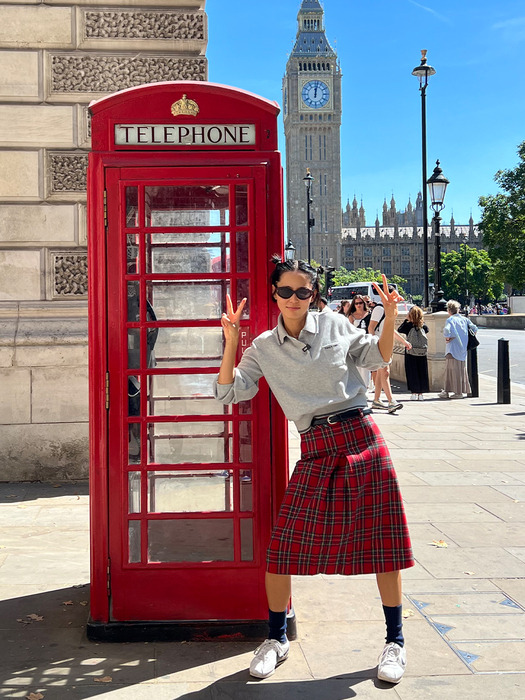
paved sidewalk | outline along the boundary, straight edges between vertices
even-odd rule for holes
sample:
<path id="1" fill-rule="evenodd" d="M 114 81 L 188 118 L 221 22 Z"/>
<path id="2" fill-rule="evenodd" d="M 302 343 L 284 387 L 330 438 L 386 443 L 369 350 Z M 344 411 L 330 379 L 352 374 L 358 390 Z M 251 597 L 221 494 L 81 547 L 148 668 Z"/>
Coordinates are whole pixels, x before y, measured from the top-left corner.
<path id="1" fill-rule="evenodd" d="M 0 659 L 0 698 L 60 699 L 184 700 L 335 700 L 380 698 L 386 691 L 392 700 L 472 700 L 480 698 L 514 700 L 525 698 L 525 388 L 512 387 L 512 405 L 496 404 L 496 383 L 480 377 L 480 398 L 446 402 L 433 397 L 423 402 L 410 402 L 406 393 L 397 393 L 406 406 L 396 415 L 374 414 L 390 446 L 403 491 L 417 563 L 404 577 L 408 669 L 402 682 L 396 687 L 375 680 L 377 657 L 383 646 L 384 622 L 374 576 L 294 578 L 294 601 L 298 622 L 298 640 L 293 642 L 290 657 L 271 678 L 258 683 L 247 672 L 254 645 L 242 643 L 95 644 L 85 637 L 89 593 L 88 500 L 87 484 L 0 484 L 0 625 L 2 640 Z M 297 450 L 297 435 L 291 430 L 292 451 Z"/>

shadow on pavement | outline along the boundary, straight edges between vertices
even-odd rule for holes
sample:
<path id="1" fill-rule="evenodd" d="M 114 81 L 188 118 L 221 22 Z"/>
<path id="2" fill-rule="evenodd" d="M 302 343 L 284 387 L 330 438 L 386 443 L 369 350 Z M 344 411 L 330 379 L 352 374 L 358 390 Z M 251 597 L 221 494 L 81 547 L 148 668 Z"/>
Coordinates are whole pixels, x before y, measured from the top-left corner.
<path id="1" fill-rule="evenodd" d="M 42 499 L 63 498 L 65 497 L 72 498 L 89 495 L 89 487 L 87 479 L 82 481 L 62 482 L 4 482 L 0 483 L 0 502 L 5 504 L 34 501 Z"/>
<path id="2" fill-rule="evenodd" d="M 91 642 L 86 638 L 85 627 L 89 613 L 89 584 L 76 586 L 0 601 L 0 628 L 2 636 L 2 652 L 0 656 L 0 698 L 16 698 L 42 693 L 45 698 L 70 698 L 77 700 L 106 696 L 154 698 L 162 689 L 161 697 L 180 698 L 186 700 L 271 700 L 322 700 L 346 700 L 357 695 L 352 686 L 375 678 L 376 668 L 319 680 L 278 682 L 276 675 L 268 682 L 250 678 L 247 668 L 216 680 L 209 676 L 210 665 L 253 651 L 253 643 L 132 643 L 116 644 Z M 193 683 L 201 687 L 209 678 L 209 685 L 198 690 L 187 692 Z M 391 686 L 374 679 L 376 687 L 387 689 Z"/>

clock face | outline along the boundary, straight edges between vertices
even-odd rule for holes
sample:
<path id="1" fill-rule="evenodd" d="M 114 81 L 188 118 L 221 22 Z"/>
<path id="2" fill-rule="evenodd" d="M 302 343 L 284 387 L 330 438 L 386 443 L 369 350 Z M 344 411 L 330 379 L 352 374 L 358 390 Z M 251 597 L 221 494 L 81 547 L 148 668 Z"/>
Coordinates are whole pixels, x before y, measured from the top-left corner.
<path id="1" fill-rule="evenodd" d="M 303 86 L 301 95 L 304 103 L 311 108 L 320 108 L 325 106 L 328 102 L 330 95 L 330 91 L 328 85 L 322 81 L 318 80 L 313 80 L 308 82 Z"/>

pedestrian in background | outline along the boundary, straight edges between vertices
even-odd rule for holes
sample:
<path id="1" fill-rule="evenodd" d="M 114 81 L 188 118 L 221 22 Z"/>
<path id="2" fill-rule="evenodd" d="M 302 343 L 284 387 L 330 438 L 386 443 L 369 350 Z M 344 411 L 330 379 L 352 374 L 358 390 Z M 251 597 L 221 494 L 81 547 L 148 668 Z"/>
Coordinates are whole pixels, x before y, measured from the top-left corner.
<path id="1" fill-rule="evenodd" d="M 372 404 L 372 409 L 382 409 L 392 413 L 403 408 L 403 404 L 395 400 L 392 393 L 390 382 L 390 370 L 391 358 L 389 364 L 372 373 L 372 377 L 374 382 L 374 396 Z M 369 333 L 373 334 L 380 337 L 383 329 L 383 324 L 385 317 L 385 311 L 383 305 L 372 301 L 373 308 L 369 325 Z M 394 337 L 402 343 L 406 348 L 411 347 L 409 342 L 402 337 L 398 332 L 394 330 Z M 381 392 L 384 392 L 388 402 L 387 404 L 381 401 Z M 395 287 L 389 285 L 388 289 L 391 294 L 395 290 Z"/>
<path id="2" fill-rule="evenodd" d="M 407 336 L 408 341 L 412 347 L 405 349 L 405 371 L 408 389 L 411 393 L 411 400 L 423 400 L 423 394 L 429 391 L 428 365 L 427 360 L 428 342 L 427 335 L 429 331 L 428 327 L 424 322 L 423 312 L 421 308 L 417 306 L 413 306 L 409 311 L 407 317 L 398 328 L 398 332 Z"/>
<path id="3" fill-rule="evenodd" d="M 348 315 L 349 310 L 350 306 L 350 301 L 348 300 L 341 300 L 340 305 L 337 312 L 347 317 Z"/>
<path id="4" fill-rule="evenodd" d="M 446 343 L 446 357 L 445 386 L 438 396 L 443 399 L 461 399 L 472 392 L 468 379 L 466 362 L 469 328 L 476 333 L 478 329 L 469 319 L 459 314 L 460 303 L 450 299 L 447 303 L 447 310 L 449 317 L 443 329 Z"/>
<path id="5" fill-rule="evenodd" d="M 348 318 L 351 323 L 356 327 L 367 333 L 371 316 L 371 312 L 368 308 L 367 304 L 362 296 L 356 295 L 351 300 L 349 309 Z M 370 371 L 362 367 L 357 367 L 359 372 L 367 389 L 368 389 L 370 382 Z"/>
<path id="6" fill-rule="evenodd" d="M 269 608 L 269 637 L 256 649 L 249 673 L 256 678 L 267 678 L 288 656 L 290 645 L 286 635 L 286 613 L 291 594 L 291 575 L 338 574 L 342 575 L 375 574 L 383 606 L 387 630 L 386 642 L 378 663 L 378 678 L 393 683 L 401 681 L 406 663 L 402 623 L 401 570 L 414 565 L 401 495 L 386 444 L 367 409 L 366 391 L 356 372 L 356 365 L 374 369 L 385 365 L 391 358 L 394 339 L 394 325 L 399 297 L 395 289 L 390 293 L 383 275 L 383 289 L 375 287 L 384 305 L 383 333 L 380 338 L 361 332 L 336 313 L 309 314 L 310 303 L 317 299 L 319 286 L 317 273 L 307 262 L 294 260 L 282 261 L 274 256 L 275 269 L 271 276 L 271 292 L 280 312 L 277 326 L 254 339 L 235 367 L 239 336 L 239 323 L 246 298 L 235 311 L 228 294 L 226 311 L 221 320 L 225 340 L 224 353 L 215 387 L 215 397 L 224 404 L 250 400 L 258 391 L 260 378 L 264 377 L 288 419 L 294 421 L 301 436 L 301 457 L 294 470 L 284 496 L 267 551 L 266 589 Z"/>
<path id="7" fill-rule="evenodd" d="M 318 297 L 316 305 L 320 313 L 325 312 L 330 312 L 331 310 L 328 305 L 328 302 L 326 298 L 322 296 Z"/>

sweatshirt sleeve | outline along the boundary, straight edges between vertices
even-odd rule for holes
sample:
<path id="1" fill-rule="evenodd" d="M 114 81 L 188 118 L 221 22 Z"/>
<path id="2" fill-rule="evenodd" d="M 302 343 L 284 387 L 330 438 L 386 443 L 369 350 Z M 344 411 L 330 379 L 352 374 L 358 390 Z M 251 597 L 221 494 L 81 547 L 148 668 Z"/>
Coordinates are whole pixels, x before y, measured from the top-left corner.
<path id="1" fill-rule="evenodd" d="M 216 377 L 213 384 L 214 395 L 217 400 L 224 404 L 238 403 L 252 398 L 258 393 L 258 381 L 263 375 L 257 357 L 257 348 L 252 344 L 243 354 L 241 360 L 234 371 L 234 382 L 231 384 L 219 384 Z"/>
<path id="2" fill-rule="evenodd" d="M 345 324 L 349 327 L 345 330 L 351 335 L 348 353 L 353 359 L 356 365 L 374 371 L 390 364 L 384 361 L 378 346 L 379 341 L 379 337 L 370 334 L 364 333 L 350 324 Z"/>

